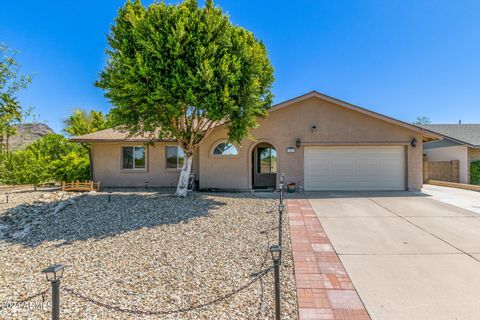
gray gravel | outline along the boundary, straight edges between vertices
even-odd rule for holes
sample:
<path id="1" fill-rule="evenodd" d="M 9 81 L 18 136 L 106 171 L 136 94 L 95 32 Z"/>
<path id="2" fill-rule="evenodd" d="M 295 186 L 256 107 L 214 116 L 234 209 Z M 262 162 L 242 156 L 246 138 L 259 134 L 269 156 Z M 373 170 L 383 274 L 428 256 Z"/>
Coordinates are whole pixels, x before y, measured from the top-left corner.
<path id="1" fill-rule="evenodd" d="M 67 265 L 62 286 L 83 295 L 118 308 L 149 311 L 165 311 L 189 308 L 213 301 L 252 281 L 252 275 L 271 266 L 271 260 L 266 249 L 276 241 L 277 195 L 223 194 L 194 193 L 185 199 L 174 198 L 167 191 L 149 190 L 114 190 L 108 203 L 108 193 L 69 194 L 56 191 L 21 192 L 10 195 L 9 204 L 4 204 L 4 197 L 0 195 L 0 303 L 14 302 L 49 287 L 40 270 L 51 264 L 60 263 Z M 124 313 L 98 306 L 62 290 L 61 319 L 273 319 L 273 272 L 269 273 L 245 289 L 221 301 L 191 311 L 166 315 L 144 315 Z M 297 312 L 294 276 L 287 221 L 284 217 L 284 251 L 282 263 L 282 303 L 283 319 L 296 319 Z M 28 310 L 26 305 L 19 308 L 6 307 L 0 310 L 0 319 L 50 319 L 48 293 L 43 310 Z M 32 301 L 39 303 L 43 299 L 39 297 Z"/>

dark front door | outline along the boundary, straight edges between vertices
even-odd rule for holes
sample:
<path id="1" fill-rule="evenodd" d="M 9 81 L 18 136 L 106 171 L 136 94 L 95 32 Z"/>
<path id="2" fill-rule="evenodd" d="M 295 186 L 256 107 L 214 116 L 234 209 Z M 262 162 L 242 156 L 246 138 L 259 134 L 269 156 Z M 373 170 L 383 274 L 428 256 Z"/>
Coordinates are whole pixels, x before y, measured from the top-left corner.
<path id="1" fill-rule="evenodd" d="M 252 156 L 252 160 L 253 164 L 252 168 L 253 172 L 253 188 L 276 188 L 277 158 L 277 154 L 275 148 L 269 144 L 265 143 L 261 143 L 255 147 Z"/>

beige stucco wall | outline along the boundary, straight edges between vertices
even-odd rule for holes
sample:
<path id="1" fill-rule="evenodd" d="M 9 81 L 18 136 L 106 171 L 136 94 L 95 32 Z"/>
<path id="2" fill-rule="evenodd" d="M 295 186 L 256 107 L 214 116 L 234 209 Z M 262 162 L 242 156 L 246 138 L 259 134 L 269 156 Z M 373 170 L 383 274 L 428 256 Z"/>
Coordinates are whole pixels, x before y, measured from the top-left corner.
<path id="1" fill-rule="evenodd" d="M 469 179 L 469 170 L 468 151 L 468 147 L 463 145 L 458 146 L 452 146 L 437 148 L 425 149 L 424 151 L 429 161 L 444 161 L 459 160 L 459 175 L 460 183 L 468 183 Z"/>
<path id="2" fill-rule="evenodd" d="M 145 170 L 128 170 L 122 169 L 121 146 L 144 145 L 140 143 L 114 143 L 105 142 L 101 143 L 92 143 L 93 177 L 95 181 L 101 181 L 102 186 L 109 187 L 144 187 L 146 181 L 150 187 L 176 187 L 178 180 L 180 171 L 173 169 L 166 169 L 166 164 L 165 147 L 168 145 L 177 145 L 174 143 L 155 143 L 152 145 L 146 145 L 147 155 L 147 162 Z M 198 174 L 199 168 L 198 155 L 197 155 L 192 166 L 192 172 Z"/>
<path id="3" fill-rule="evenodd" d="M 251 131 L 256 141 L 244 140 L 240 145 L 236 145 L 240 155 L 233 157 L 215 157 L 211 155 L 211 147 L 228 136 L 225 128 L 218 128 L 203 142 L 199 149 L 200 161 L 199 165 L 200 177 L 200 185 L 201 189 L 216 188 L 251 189 L 251 152 L 256 144 L 260 142 L 269 142 L 276 148 L 278 159 L 278 173 L 285 173 L 287 182 L 295 182 L 303 187 L 303 148 L 307 145 L 402 145 L 406 147 L 407 165 L 406 185 L 409 190 L 419 190 L 422 186 L 422 138 L 420 134 L 400 126 L 383 121 L 314 97 L 276 111 L 271 112 L 268 117 L 259 121 L 259 127 Z M 294 153 L 286 153 L 287 147 L 294 147 L 297 137 L 302 141 L 301 148 Z M 414 137 L 418 140 L 416 148 L 410 147 L 410 142 Z M 312 124 L 317 126 L 316 134 L 311 132 Z"/>
<path id="4" fill-rule="evenodd" d="M 480 160 L 480 148 L 470 148 L 469 146 L 468 151 L 469 152 L 468 159 L 469 161 L 473 161 Z"/>

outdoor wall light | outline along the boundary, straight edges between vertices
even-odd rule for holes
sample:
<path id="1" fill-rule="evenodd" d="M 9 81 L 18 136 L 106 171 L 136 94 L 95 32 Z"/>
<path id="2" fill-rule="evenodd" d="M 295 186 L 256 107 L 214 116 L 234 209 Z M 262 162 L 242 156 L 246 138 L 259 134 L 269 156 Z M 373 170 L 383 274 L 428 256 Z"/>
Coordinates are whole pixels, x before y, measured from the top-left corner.
<path id="1" fill-rule="evenodd" d="M 317 129 L 317 127 L 315 124 L 311 126 L 311 130 L 312 134 L 315 134 Z"/>
<path id="2" fill-rule="evenodd" d="M 411 146 L 415 148 L 417 144 L 417 139 L 414 137 L 411 141 Z"/>
<path id="3" fill-rule="evenodd" d="M 301 142 L 300 138 L 297 138 L 296 143 L 297 148 L 300 148 L 301 144 Z"/>
<path id="4" fill-rule="evenodd" d="M 59 280 L 63 277 L 63 273 L 64 265 L 58 264 L 54 265 L 53 265 L 47 268 L 42 271 L 46 276 L 47 281 L 53 282 L 57 282 Z"/>

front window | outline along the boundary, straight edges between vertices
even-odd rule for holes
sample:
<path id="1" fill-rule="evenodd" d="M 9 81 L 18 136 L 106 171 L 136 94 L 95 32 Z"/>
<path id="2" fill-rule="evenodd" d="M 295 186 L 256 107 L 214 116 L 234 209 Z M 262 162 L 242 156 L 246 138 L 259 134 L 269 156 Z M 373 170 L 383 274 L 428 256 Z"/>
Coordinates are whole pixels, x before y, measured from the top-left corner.
<path id="1" fill-rule="evenodd" d="M 238 151 L 234 145 L 230 143 L 226 142 L 222 142 L 222 143 L 217 144 L 213 150 L 213 155 L 217 155 L 230 156 L 238 155 Z"/>
<path id="2" fill-rule="evenodd" d="M 123 166 L 122 164 L 123 169 L 145 169 L 146 160 L 145 147 L 141 146 L 130 146 L 126 147 L 122 147 L 122 156 L 123 162 L 122 160 Z"/>
<path id="3" fill-rule="evenodd" d="M 277 156 L 276 151 L 274 148 L 270 147 L 259 147 L 258 150 L 257 172 L 260 173 L 276 173 L 277 169 Z"/>
<path id="4" fill-rule="evenodd" d="M 177 146 L 167 146 L 166 149 L 166 155 L 167 169 L 180 169 L 183 167 L 185 156 L 183 149 Z"/>

